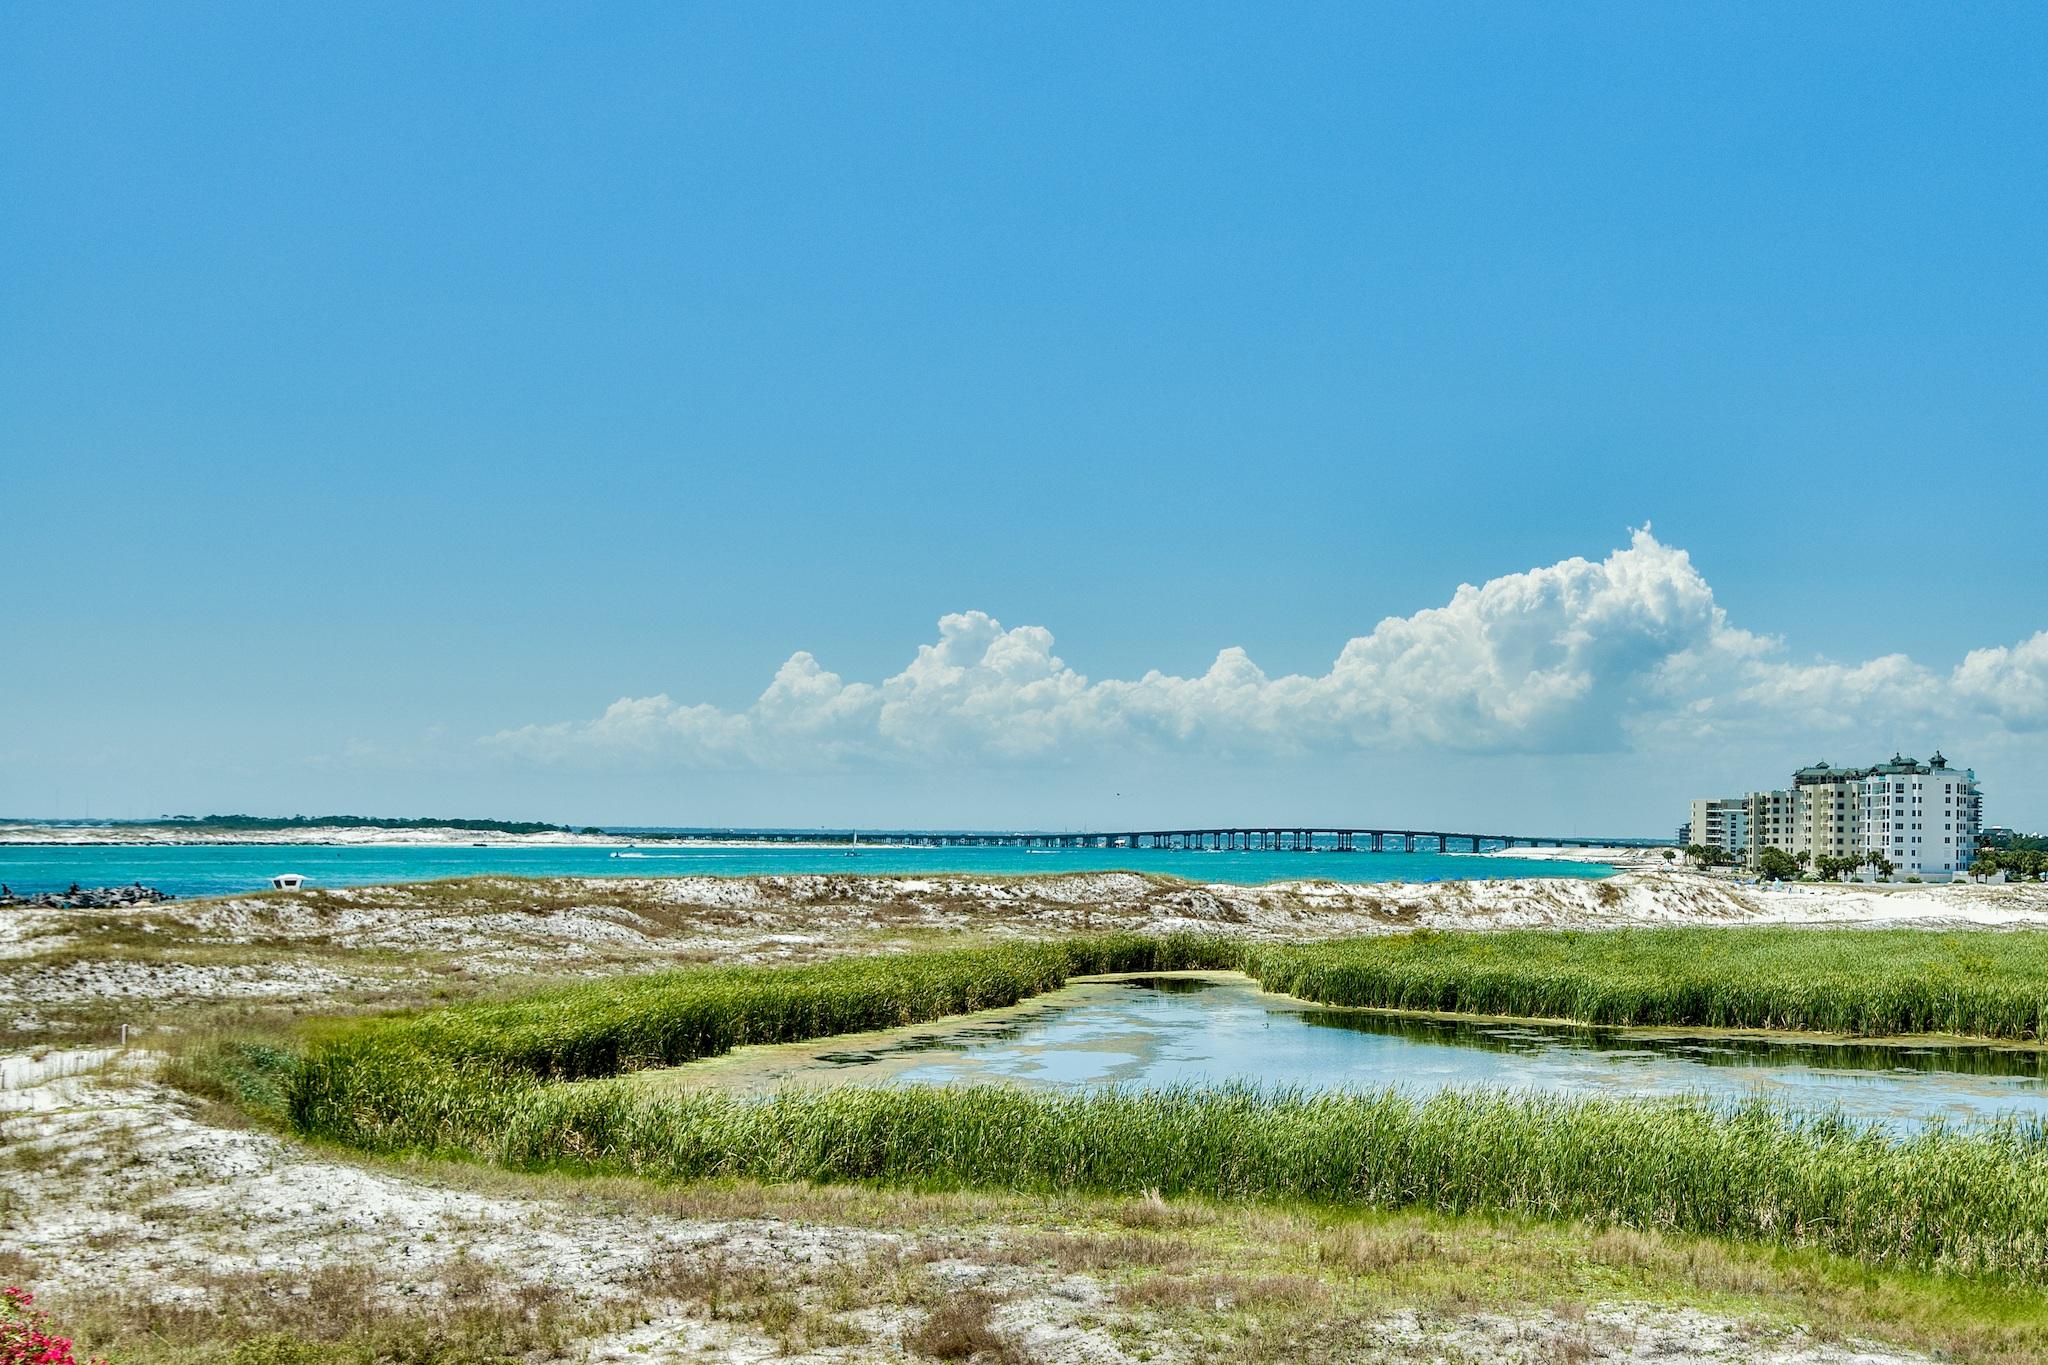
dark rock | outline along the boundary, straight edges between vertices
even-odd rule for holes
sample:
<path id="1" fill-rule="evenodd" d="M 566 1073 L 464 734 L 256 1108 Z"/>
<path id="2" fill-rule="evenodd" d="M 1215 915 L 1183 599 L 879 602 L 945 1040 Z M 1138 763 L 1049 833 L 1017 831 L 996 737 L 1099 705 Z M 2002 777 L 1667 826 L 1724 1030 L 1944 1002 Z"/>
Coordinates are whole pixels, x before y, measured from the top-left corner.
<path id="1" fill-rule="evenodd" d="M 83 888 L 73 885 L 68 891 L 55 893 L 44 892 L 24 896 L 10 892 L 0 895 L 0 906 L 9 906 L 60 909 L 111 909 L 156 904 L 175 900 L 173 895 L 137 883 L 126 886 Z"/>

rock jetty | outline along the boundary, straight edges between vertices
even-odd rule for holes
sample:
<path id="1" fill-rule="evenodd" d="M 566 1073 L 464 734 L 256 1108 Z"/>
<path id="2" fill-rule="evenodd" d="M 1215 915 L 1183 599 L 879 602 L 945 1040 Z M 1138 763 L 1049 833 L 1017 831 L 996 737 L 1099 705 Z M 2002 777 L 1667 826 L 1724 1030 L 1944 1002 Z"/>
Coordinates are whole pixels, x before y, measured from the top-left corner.
<path id="1" fill-rule="evenodd" d="M 161 903 L 175 900 L 174 896 L 138 882 L 127 886 L 83 888 L 74 883 L 67 891 L 21 895 L 0 884 L 0 906 L 64 909 L 109 909 Z"/>

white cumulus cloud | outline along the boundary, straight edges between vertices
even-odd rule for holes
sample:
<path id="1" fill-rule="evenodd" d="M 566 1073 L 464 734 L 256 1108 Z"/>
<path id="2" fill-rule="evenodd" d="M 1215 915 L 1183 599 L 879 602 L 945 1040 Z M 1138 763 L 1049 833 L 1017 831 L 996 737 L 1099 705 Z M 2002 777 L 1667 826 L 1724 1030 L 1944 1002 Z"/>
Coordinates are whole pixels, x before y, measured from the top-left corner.
<path id="1" fill-rule="evenodd" d="M 1970 704 L 2002 721 L 2007 728 L 2017 731 L 2048 730 L 2048 631 L 2042 631 L 2014 647 L 1995 647 L 1971 651 L 1955 671 L 1954 683 L 1961 697 Z"/>
<path id="2" fill-rule="evenodd" d="M 986 763 L 1063 761 L 1080 753 L 1127 747 L 1247 758 L 1395 748 L 1471 753 L 1593 753 L 1650 746 L 1679 735 L 1700 739 L 1867 733 L 1878 726 L 1935 725 L 2014 733 L 2048 730 L 2048 631 L 2012 646 L 1975 650 L 1947 674 L 1896 654 L 1853 663 L 1787 661 L 1781 643 L 1734 627 L 1686 553 L 1642 529 L 1599 562 L 1576 558 L 1458 589 L 1447 604 L 1385 620 L 1343 646 L 1326 673 L 1270 677 L 1239 647 L 1224 648 L 1199 677 L 1150 672 L 1139 678 L 1090 680 L 1056 655 L 1051 631 L 1035 625 L 1008 628 L 978 610 L 945 616 L 903 670 L 878 682 L 847 681 L 804 651 L 791 655 L 753 704 L 736 711 L 659 696 L 620 699 L 593 718 L 527 726 L 488 737 L 489 747 L 539 763 L 781 767 L 944 758 Z"/>

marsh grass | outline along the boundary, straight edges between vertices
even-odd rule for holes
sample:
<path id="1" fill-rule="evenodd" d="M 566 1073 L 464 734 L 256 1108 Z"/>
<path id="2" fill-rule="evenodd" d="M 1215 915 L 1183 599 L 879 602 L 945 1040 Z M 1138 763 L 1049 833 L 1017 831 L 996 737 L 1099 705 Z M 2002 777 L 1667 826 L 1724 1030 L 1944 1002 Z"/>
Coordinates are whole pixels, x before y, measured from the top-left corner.
<path id="1" fill-rule="evenodd" d="M 1944 1034 L 2018 1040 L 2042 1040 L 2048 1016 L 2048 934 L 1755 928 L 1585 931 L 1415 933 L 1301 945 L 1274 945 L 1216 936 L 1116 934 L 849 958 L 796 967 L 707 967 L 549 988 L 408 1017 L 331 1029 L 313 1041 L 355 1053 L 388 1048 L 491 1065 L 553 1079 L 579 1079 L 706 1057 L 747 1043 L 786 1042 L 909 1024 L 1016 1003 L 1082 974 L 1197 969 L 1243 969 L 1268 989 L 1331 1005 L 1552 1018 L 1604 1025 L 1726 1027 L 1871 1035 Z"/>
<path id="2" fill-rule="evenodd" d="M 1370 1209 L 1423 1208 L 1446 1214 L 1496 1213 L 1636 1228 L 1662 1228 L 1824 1250 L 1875 1264 L 2040 1277 L 2048 1258 L 2048 1150 L 2037 1131 L 2013 1126 L 1963 1134 L 1936 1129 L 1905 1140 L 1760 1104 L 1729 1108 L 1697 1103 L 1578 1101 L 1478 1092 L 1445 1092 L 1420 1101 L 1394 1092 L 1300 1094 L 1243 1088 L 1045 1093 L 1003 1087 L 797 1090 L 754 1100 L 704 1093 L 648 1099 L 622 1086 L 544 1088 L 514 1096 L 463 1146 L 468 1154 L 520 1168 L 619 1171 L 663 1180 L 862 1181 L 896 1185 L 1319 1203 Z"/>
<path id="3" fill-rule="evenodd" d="M 1933 1033 L 2033 1041 L 2048 1039 L 2048 934 L 2023 931 L 1844 930 L 1789 927 L 1743 927 L 1409 934 L 1256 950 L 1250 968 L 1267 988 L 1330 1004 L 1427 1011 L 1567 1019 L 1588 1024 L 1723 1027 L 1877 1035 Z"/>
<path id="4" fill-rule="evenodd" d="M 1571 1100 L 1495 1093 L 1290 1093 L 1241 1088 L 1039 1094 L 997 1087 L 786 1092 L 757 1099 L 697 1093 L 650 1095 L 608 1077 L 713 1055 L 731 1048 L 892 1027 L 1012 1004 L 1083 974 L 1239 967 L 1272 987 L 1326 1002 L 1580 1018 L 1588 1022 L 1825 1028 L 1887 1034 L 1926 1030 L 2030 1038 L 2038 1031 L 2048 943 L 2028 935 L 1663 929 L 1598 934 L 1421 935 L 1307 946 L 1256 945 L 1228 939 L 1121 935 L 843 960 L 792 968 L 709 968 L 543 991 L 520 999 L 313 1027 L 297 1049 L 216 1048 L 196 1069 L 249 1107 L 279 1116 L 298 1132 L 374 1151 L 443 1154 L 530 1170 L 626 1174 L 665 1180 L 852 1181 L 918 1187 L 1308 1202 L 1355 1208 L 1498 1214 L 1695 1233 L 1840 1254 L 1872 1265 L 2048 1281 L 2048 1137 L 2017 1124 L 1898 1137 L 1766 1105 Z"/>
<path id="5" fill-rule="evenodd" d="M 554 988 L 504 1002 L 485 1002 L 395 1019 L 351 1022 L 310 1031 L 312 1075 L 330 1058 L 347 1065 L 374 1056 L 427 1057 L 548 1079 L 576 1080 L 695 1060 L 749 1044 L 789 1042 L 907 1025 L 1004 1006 L 1059 987 L 1072 975 L 1237 966 L 1243 950 L 1230 941 L 1198 937 L 1113 935 L 1044 943 L 1018 943 L 953 951 L 851 958 L 795 967 L 711 967 Z"/>

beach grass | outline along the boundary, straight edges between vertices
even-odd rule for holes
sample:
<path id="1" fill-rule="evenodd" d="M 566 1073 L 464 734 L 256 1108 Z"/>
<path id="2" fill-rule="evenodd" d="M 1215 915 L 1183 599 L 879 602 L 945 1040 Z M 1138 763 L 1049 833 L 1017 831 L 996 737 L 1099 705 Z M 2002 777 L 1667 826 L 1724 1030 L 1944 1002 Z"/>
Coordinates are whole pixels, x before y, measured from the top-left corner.
<path id="1" fill-rule="evenodd" d="M 342 1060 L 375 1053 L 421 1054 L 549 1079 L 576 1080 L 686 1062 L 748 1044 L 788 1042 L 895 1027 L 1015 1004 L 1078 975 L 1196 969 L 1244 970 L 1272 990 L 1331 1005 L 1556 1019 L 1599 1025 L 1742 1028 L 1881 1036 L 1940 1034 L 2029 1041 L 2042 1039 L 2048 1015 L 2048 934 L 1758 928 L 1405 934 L 1288 946 L 1215 936 L 1115 934 L 837 959 L 811 965 L 703 967 L 592 982 L 401 1016 L 328 1022 L 307 1033 L 312 1056 Z"/>
<path id="2" fill-rule="evenodd" d="M 842 958 L 809 965 L 706 967 L 571 985 L 494 1003 L 477 1003 L 386 1019 L 336 1021 L 310 1030 L 315 1057 L 395 1052 L 482 1064 L 552 1079 L 575 1080 L 689 1061 L 748 1044 L 788 1042 L 899 1026 L 1005 1006 L 1061 986 L 1072 976 L 1240 966 L 1244 949 L 1231 941 L 1197 936 L 1100 935 L 943 951 Z"/>
<path id="3" fill-rule="evenodd" d="M 706 1091 L 652 1095 L 618 1080 L 564 1085 L 431 1058 L 355 1057 L 345 1083 L 294 1087 L 289 1111 L 299 1131 L 372 1151 L 470 1158 L 524 1170 L 639 1176 L 664 1181 L 869 1182 L 888 1186 L 1318 1203 L 1348 1208 L 1508 1215 L 1731 1238 L 1853 1257 L 1873 1266 L 2048 1280 L 2048 1138 L 2037 1126 L 1931 1127 L 1909 1137 L 1767 1104 L 1567 1099 L 1495 1092 L 1290 1092 L 1244 1087 L 1046 1092 L 999 1086 L 808 1089 L 750 1098 Z"/>
<path id="4" fill-rule="evenodd" d="M 1269 989 L 1324 1003 L 1392 1009 L 1561 1019 L 1597 1025 L 1751 1028 L 1874 1036 L 1943 1034 L 2030 1041 L 2048 1039 L 2048 934 L 2032 932 L 1836 929 L 1761 927 L 1418 933 L 1257 950 L 1248 968 Z"/>
<path id="5" fill-rule="evenodd" d="M 188 1068 L 300 1133 L 374 1151 L 475 1159 L 522 1170 L 631 1175 L 663 1180 L 851 1181 L 923 1188 L 1163 1195 L 1518 1216 L 1714 1236 L 1848 1256 L 1875 1266 L 2048 1281 L 2048 1138 L 2035 1126 L 1932 1127 L 1907 1138 L 1768 1105 L 1562 1099 L 1500 1093 L 1299 1093 L 1240 1088 L 1040 1093 L 998 1087 L 800 1090 L 758 1099 L 700 1093 L 656 1094 L 612 1078 L 742 1047 L 898 1026 L 1013 1004 L 1085 974 L 1241 968 L 1271 986 L 1335 1003 L 1576 1018 L 1592 1022 L 2037 1036 L 2043 954 L 2031 935 L 1789 930 L 1648 930 L 1598 934 L 1415 935 L 1320 945 L 1262 945 L 1221 938 L 1118 935 L 840 960 L 798 967 L 699 968 L 393 1017 L 319 1022 L 288 1048 L 222 1047 Z"/>

